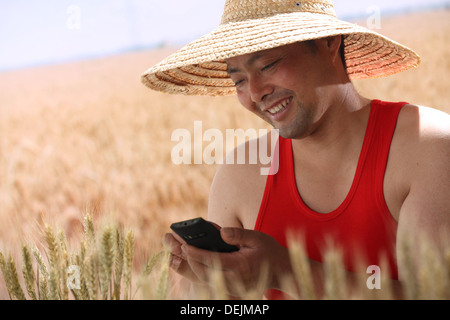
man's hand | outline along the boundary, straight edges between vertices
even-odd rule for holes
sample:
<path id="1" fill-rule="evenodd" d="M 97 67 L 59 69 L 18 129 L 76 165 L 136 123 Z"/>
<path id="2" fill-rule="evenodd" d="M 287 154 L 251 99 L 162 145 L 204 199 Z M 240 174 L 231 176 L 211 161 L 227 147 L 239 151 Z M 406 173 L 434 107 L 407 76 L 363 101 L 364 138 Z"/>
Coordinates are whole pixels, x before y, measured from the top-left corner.
<path id="1" fill-rule="evenodd" d="M 260 232 L 238 228 L 222 228 L 221 235 L 225 242 L 240 247 L 239 251 L 228 253 L 220 253 L 204 250 L 188 245 L 178 237 L 172 234 L 166 235 L 165 241 L 170 247 L 172 251 L 171 267 L 178 273 L 194 282 L 207 283 L 211 271 L 220 268 L 223 274 L 230 295 L 237 295 L 234 285 L 237 281 L 244 285 L 245 289 L 255 288 L 259 284 L 261 271 L 264 266 L 268 266 L 268 281 L 266 287 L 260 289 L 264 290 L 270 288 L 279 287 L 279 276 L 290 271 L 290 263 L 288 251 L 285 247 L 281 246 L 275 239 L 270 236 Z"/>
<path id="2" fill-rule="evenodd" d="M 181 249 L 182 245 L 186 245 L 185 241 L 180 238 L 179 236 L 174 233 L 167 233 L 164 238 L 164 244 L 169 247 L 171 252 L 170 263 L 170 267 L 176 272 L 189 280 L 194 283 L 199 283 L 200 281 L 191 269 L 187 261 L 187 258 Z"/>

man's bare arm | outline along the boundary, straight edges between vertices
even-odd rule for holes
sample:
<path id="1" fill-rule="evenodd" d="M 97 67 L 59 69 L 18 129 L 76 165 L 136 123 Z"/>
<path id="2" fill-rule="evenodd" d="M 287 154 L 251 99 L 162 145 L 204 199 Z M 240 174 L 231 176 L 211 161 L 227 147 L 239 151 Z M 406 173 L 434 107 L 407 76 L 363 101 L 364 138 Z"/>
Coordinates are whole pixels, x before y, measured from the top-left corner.
<path id="1" fill-rule="evenodd" d="M 421 241 L 427 240 L 439 250 L 444 245 L 442 239 L 450 239 L 450 116 L 442 112 L 427 108 L 420 108 L 420 118 L 416 121 L 418 128 L 411 128 L 411 161 L 408 165 L 410 184 L 409 192 L 401 207 L 398 227 L 397 254 L 400 259 L 399 274 L 402 279 L 402 271 L 401 258 L 404 253 L 402 249 L 402 242 L 405 238 L 413 241 L 412 245 L 414 257 L 419 258 Z"/>

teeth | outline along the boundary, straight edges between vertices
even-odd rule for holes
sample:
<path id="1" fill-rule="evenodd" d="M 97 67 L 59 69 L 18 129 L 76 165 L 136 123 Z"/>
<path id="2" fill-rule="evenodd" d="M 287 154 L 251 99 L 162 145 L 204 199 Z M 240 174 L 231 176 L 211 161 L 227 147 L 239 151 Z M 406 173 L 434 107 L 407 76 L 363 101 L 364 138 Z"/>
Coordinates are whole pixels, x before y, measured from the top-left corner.
<path id="1" fill-rule="evenodd" d="M 275 114 L 285 109 L 290 102 L 292 101 L 292 97 L 291 97 L 278 105 L 268 110 L 270 114 Z"/>

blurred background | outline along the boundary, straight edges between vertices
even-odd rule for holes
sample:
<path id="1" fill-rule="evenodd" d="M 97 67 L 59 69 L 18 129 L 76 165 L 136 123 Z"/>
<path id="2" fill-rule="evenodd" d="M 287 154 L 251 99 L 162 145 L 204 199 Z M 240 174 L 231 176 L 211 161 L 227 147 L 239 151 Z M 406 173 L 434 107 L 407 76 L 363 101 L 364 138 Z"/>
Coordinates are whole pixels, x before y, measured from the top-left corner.
<path id="1" fill-rule="evenodd" d="M 162 1 L 158 0 L 80 0 L 76 1 L 66 0 L 46 0 L 40 1 L 19 0 L 15 1 L 3 1 L 0 5 L 0 70 L 5 70 L 35 65 L 104 56 L 121 52 L 172 45 L 176 46 L 187 43 L 208 32 L 219 24 L 224 4 L 223 0 Z M 403 0 L 391 1 L 387 0 L 371 1 L 349 0 L 336 0 L 335 6 L 338 17 L 345 20 L 369 17 L 378 9 L 383 16 L 428 9 L 449 8 L 450 0 Z"/>
<path id="2" fill-rule="evenodd" d="M 18 0 L 0 2 L 0 250 L 18 255 L 23 242 L 42 243 L 42 227 L 47 224 L 65 232 L 69 241 L 75 243 L 81 236 L 83 215 L 89 211 L 97 221 L 112 219 L 123 226 L 134 229 L 136 237 L 136 265 L 141 264 L 144 257 L 161 248 L 161 239 L 173 221 L 206 215 L 209 188 L 217 165 L 174 165 L 171 160 L 171 150 L 177 143 L 171 141 L 171 132 L 182 127 L 193 132 L 194 121 L 202 121 L 204 131 L 210 129 L 267 128 L 266 124 L 242 108 L 235 97 L 191 97 L 167 95 L 149 90 L 140 83 L 140 74 L 181 46 L 207 33 L 219 24 L 224 0 L 157 1 L 153 0 Z M 450 112 L 450 0 L 400 0 L 394 1 L 334 0 L 338 17 L 371 28 L 417 51 L 422 56 L 422 64 L 417 68 L 383 79 L 356 81 L 355 85 L 366 97 L 395 101 L 406 101 Z M 0 298 L 7 297 L 0 278 Z"/>

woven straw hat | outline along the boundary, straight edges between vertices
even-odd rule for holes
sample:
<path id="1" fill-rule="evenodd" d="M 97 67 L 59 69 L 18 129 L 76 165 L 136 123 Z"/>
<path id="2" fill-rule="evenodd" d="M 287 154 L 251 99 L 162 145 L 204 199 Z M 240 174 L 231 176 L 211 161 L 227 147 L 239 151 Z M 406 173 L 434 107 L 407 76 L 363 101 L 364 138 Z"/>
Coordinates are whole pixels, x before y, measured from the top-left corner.
<path id="1" fill-rule="evenodd" d="M 142 74 L 141 81 L 148 87 L 158 91 L 191 95 L 231 95 L 236 93 L 234 84 L 227 74 L 225 59 L 303 41 L 338 35 L 343 35 L 345 47 L 345 56 L 347 69 L 350 79 L 376 78 L 391 75 L 417 66 L 420 62 L 420 57 L 412 50 L 371 30 L 344 21 L 338 20 L 331 0 L 226 0 L 223 16 L 220 26 L 208 34 L 182 48 Z"/>

